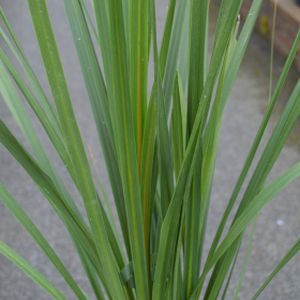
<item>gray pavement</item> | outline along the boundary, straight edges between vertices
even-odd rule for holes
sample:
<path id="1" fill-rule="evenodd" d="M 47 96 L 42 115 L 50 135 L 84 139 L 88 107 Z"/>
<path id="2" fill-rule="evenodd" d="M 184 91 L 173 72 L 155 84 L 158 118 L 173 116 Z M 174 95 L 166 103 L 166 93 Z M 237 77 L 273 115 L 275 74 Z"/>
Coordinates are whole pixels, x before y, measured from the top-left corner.
<path id="1" fill-rule="evenodd" d="M 241 69 L 226 110 L 221 137 L 210 216 L 207 239 L 210 240 L 240 170 L 265 108 L 268 91 L 269 46 L 258 37 L 254 36 Z M 240 299 L 250 299 L 253 292 L 292 243 L 300 236 L 300 191 L 299 180 L 287 189 L 263 210 L 258 220 L 250 266 L 245 279 Z M 0 147 L 0 179 L 20 202 L 48 239 L 81 285 L 89 292 L 89 287 L 72 245 L 62 225 L 30 179 L 4 149 Z M 86 144 L 90 146 L 96 157 L 93 162 L 94 167 L 104 186 L 109 185 L 98 148 L 98 144 L 85 90 L 83 84 L 79 66 L 64 13 L 62 1 L 58 0 L 48 1 L 68 80 L 75 109 Z M 63 281 L 29 237 L 4 207 L 0 205 L 0 239 L 8 243 L 55 283 L 60 288 L 65 291 L 69 299 L 73 299 L 72 293 L 66 288 Z M 25 0 L 1 0 L 1 4 L 10 19 L 33 66 L 43 84 L 47 88 L 45 77 Z M 15 267 L 0 256 L 0 300 L 45 300 L 51 298 L 46 295 Z M 297 256 L 273 282 L 260 298 L 267 300 L 300 300 L 300 256 Z M 300 159 L 299 126 L 293 133 L 273 171 L 272 176 L 279 174 L 287 167 Z M 64 168 L 59 162 L 45 135 L 33 116 L 33 122 L 49 152 L 50 157 L 55 160 L 55 165 L 61 173 L 65 174 Z M 271 124 L 274 125 L 292 87 L 299 75 L 292 71 L 277 112 Z M 19 138 L 21 135 L 4 104 L 0 101 L 0 116 Z M 158 1 L 158 8 L 159 25 L 161 30 L 167 1 Z M 282 67 L 282 58 L 276 57 L 274 68 L 275 77 L 277 77 Z M 64 176 L 66 185 L 70 186 L 68 178 Z M 234 279 L 238 277 L 238 272 L 234 272 Z"/>

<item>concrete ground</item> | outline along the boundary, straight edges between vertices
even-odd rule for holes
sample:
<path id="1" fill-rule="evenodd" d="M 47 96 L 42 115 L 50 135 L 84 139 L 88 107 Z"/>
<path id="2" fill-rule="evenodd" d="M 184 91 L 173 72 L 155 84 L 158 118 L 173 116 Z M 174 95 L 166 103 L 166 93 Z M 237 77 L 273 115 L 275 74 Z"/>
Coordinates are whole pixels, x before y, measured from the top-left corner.
<path id="1" fill-rule="evenodd" d="M 268 84 L 269 46 L 257 36 L 254 36 L 241 69 L 227 107 L 222 132 L 208 231 L 208 239 L 210 239 L 232 189 L 263 114 L 268 93 Z M 256 289 L 275 264 L 284 254 L 291 244 L 299 237 L 300 227 L 300 187 L 298 181 L 293 184 L 263 210 L 258 220 L 250 266 L 245 279 L 240 299 L 250 299 Z M 20 202 L 48 239 L 81 285 L 88 291 L 89 289 L 79 262 L 64 228 L 52 210 L 33 184 L 30 179 L 4 149 L 0 147 L 0 179 Z M 85 140 L 95 153 L 94 166 L 104 185 L 108 185 L 102 161 L 98 154 L 98 145 L 86 94 L 83 86 L 80 70 L 64 13 L 62 1 L 58 0 L 48 1 L 66 71 L 74 105 Z M 0 205 L 0 239 L 8 243 L 55 283 L 60 288 L 65 291 L 69 299 L 73 299 L 70 291 L 66 289 L 63 281 L 25 232 L 4 207 Z M 11 21 L 32 64 L 43 84 L 47 87 L 44 73 L 26 5 L 25 0 L 1 0 L 1 5 Z M 44 300 L 51 299 L 8 261 L 0 256 L 0 300 Z M 300 256 L 298 255 L 273 282 L 262 295 L 261 300 L 300 300 Z M 286 168 L 299 160 L 299 127 L 293 133 L 274 169 L 272 176 L 279 174 Z M 292 72 L 277 111 L 272 122 L 273 126 L 299 74 Z M 0 116 L 17 135 L 21 137 L 13 120 L 3 102 L 0 102 Z M 60 165 L 54 152 L 41 129 L 34 121 L 49 152 L 50 157 L 56 160 L 55 166 L 64 174 L 64 168 Z M 167 0 L 159 1 L 159 24 L 161 28 Z M 275 77 L 277 77 L 282 67 L 282 60 L 276 56 L 274 68 Z M 239 275 L 236 271 L 234 279 Z M 66 185 L 70 184 L 66 178 Z"/>

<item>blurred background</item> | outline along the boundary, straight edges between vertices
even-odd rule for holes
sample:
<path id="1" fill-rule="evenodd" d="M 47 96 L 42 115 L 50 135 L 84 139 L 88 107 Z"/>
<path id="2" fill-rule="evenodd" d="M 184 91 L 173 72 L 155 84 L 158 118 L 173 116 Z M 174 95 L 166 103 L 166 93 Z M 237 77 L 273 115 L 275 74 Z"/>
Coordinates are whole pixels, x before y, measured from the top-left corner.
<path id="1" fill-rule="evenodd" d="M 270 73 L 271 34 L 275 0 L 265 0 L 257 25 L 226 109 L 217 164 L 207 239 L 210 242 L 215 229 L 246 156 L 261 119 L 268 100 Z M 240 299 L 249 299 L 262 281 L 295 240 L 300 236 L 300 181 L 293 184 L 263 210 L 258 219 L 257 228 L 254 238 L 254 245 Z M 64 228 L 50 207 L 38 191 L 30 179 L 4 149 L 0 146 L 0 179 L 23 206 L 62 258 L 80 284 L 87 290 L 89 289 L 77 257 L 74 253 L 72 244 Z M 77 58 L 61 0 L 48 0 L 49 9 L 59 46 L 76 113 L 83 137 L 92 154 L 92 162 L 95 172 L 105 187 L 109 185 L 100 152 L 95 130 Z M 29 237 L 4 207 L 0 205 L 0 240 L 5 241 L 48 277 L 72 299 L 72 295 L 66 288 L 63 281 Z M 20 40 L 25 52 L 44 87 L 48 90 L 46 78 L 25 0 L 0 0 L 1 4 Z M 274 42 L 275 48 L 272 80 L 276 82 L 293 39 L 300 26 L 300 7 L 292 0 L 279 0 L 277 9 L 275 38 Z M 0 300 L 45 300 L 51 298 L 46 295 L 9 262 L 0 256 Z M 260 299 L 271 300 L 300 300 L 300 254 L 273 280 Z M 300 125 L 298 124 L 293 132 L 276 165 L 271 177 L 282 172 L 285 168 L 300 160 Z M 290 74 L 271 124 L 274 124 L 299 76 L 300 66 L 300 51 L 296 63 Z M 0 116 L 13 132 L 22 140 L 21 134 L 4 104 L 0 98 Z M 41 138 L 48 149 L 51 158 L 56 161 L 56 166 L 62 174 L 66 173 L 39 125 L 35 122 L 35 126 L 39 130 Z M 167 8 L 167 0 L 157 0 L 159 34 L 161 35 Z M 210 36 L 212 37 L 218 8 L 218 1 L 214 1 L 211 6 Z M 246 0 L 241 14 L 246 16 L 250 1 Z M 238 270 L 233 276 L 231 293 L 239 274 Z M 71 187 L 67 176 L 64 176 L 66 185 Z"/>

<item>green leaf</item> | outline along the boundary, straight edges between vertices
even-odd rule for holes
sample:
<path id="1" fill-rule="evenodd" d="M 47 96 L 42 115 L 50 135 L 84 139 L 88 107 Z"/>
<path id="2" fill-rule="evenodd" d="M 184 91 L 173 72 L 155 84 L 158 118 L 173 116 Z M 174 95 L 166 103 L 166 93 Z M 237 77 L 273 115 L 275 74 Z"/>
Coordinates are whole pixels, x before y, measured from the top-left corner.
<path id="1" fill-rule="evenodd" d="M 171 36 L 174 20 L 175 11 L 177 0 L 169 0 L 167 16 L 164 28 L 164 30 L 160 52 L 160 60 L 161 70 L 165 70 L 165 67 L 167 59 L 168 52 L 170 45 Z"/>
<path id="2" fill-rule="evenodd" d="M 130 98 L 131 94 L 129 81 L 129 70 L 128 59 L 129 51 L 124 30 L 124 24 L 123 7 L 118 0 L 113 0 L 107 2 L 109 21 L 108 23 L 110 35 L 111 73 L 111 85 L 108 89 L 108 94 L 112 105 L 111 109 L 115 123 L 114 131 L 116 143 L 118 161 L 122 182 L 128 226 L 129 236 L 137 297 L 145 300 L 149 298 L 149 285 L 150 267 L 147 263 L 145 245 L 144 231 L 142 227 L 143 219 L 140 184 L 136 146 L 137 141 L 134 132 L 134 127 L 132 115 L 133 110 Z"/>
<path id="3" fill-rule="evenodd" d="M 154 96 L 151 96 L 147 111 L 144 130 L 143 139 L 142 155 L 141 164 L 141 196 L 143 200 L 144 231 L 145 239 L 145 245 L 148 261 L 150 258 L 150 249 L 151 227 L 151 220 L 154 207 L 154 202 L 156 191 L 156 186 L 157 178 L 155 165 L 156 165 L 155 159 L 156 147 L 156 120 L 157 118 L 155 113 L 157 104 Z"/>
<path id="4" fill-rule="evenodd" d="M 214 186 L 214 174 L 224 111 L 243 58 L 263 0 L 254 0 L 240 31 L 238 16 L 244 0 L 220 0 L 217 20 L 209 19 L 210 0 L 170 0 L 160 46 L 157 37 L 156 0 L 64 0 L 65 10 L 85 85 L 102 151 L 95 149 L 104 157 L 109 181 L 107 191 L 112 192 L 112 197 L 107 197 L 102 183 L 97 180 L 98 173 L 92 157 L 89 161 L 76 117 L 47 8 L 47 0 L 27 0 L 51 93 L 49 97 L 32 68 L 4 12 L 0 8 L 0 37 L 4 46 L 0 51 L 0 93 L 27 141 L 26 149 L 0 120 L 0 142 L 27 173 L 61 220 L 68 231 L 96 299 L 121 299 L 164 300 L 195 299 L 216 300 L 223 289 L 222 300 L 226 297 L 245 231 L 266 204 L 290 182 L 300 175 L 300 164 L 296 165 L 265 187 L 268 177 L 300 113 L 300 80 L 296 85 L 275 127 L 264 144 L 262 151 L 258 151 L 300 43 L 300 32 L 298 33 L 243 168 L 222 216 L 207 257 L 203 258 L 208 211 L 212 201 L 211 192 Z M 84 300 L 85 296 L 48 242 L 5 188 L 0 186 L 0 197 L 37 243 L 63 277 L 78 298 Z M 65 186 L 54 161 L 50 159 L 32 123 L 26 104 L 31 108 L 66 168 L 76 193 L 71 195 Z M 214 30 L 209 54 L 207 39 L 208 25 Z M 242 199 L 230 227 L 228 222 L 238 199 Z M 298 242 L 283 261 L 287 262 L 299 250 Z M 85 210 L 81 212 L 75 205 L 75 196 L 83 201 Z M 240 288 L 248 258 L 247 253 L 236 295 Z M 279 264 L 274 272 L 280 271 L 284 264 Z M 250 179 L 244 188 L 246 178 Z"/>
<path id="5" fill-rule="evenodd" d="M 137 149 L 138 163 L 140 167 L 142 151 L 143 129 L 144 125 L 147 102 L 148 67 L 149 55 L 148 57 L 149 41 L 149 25 L 150 21 L 149 12 L 150 5 L 149 0 L 130 0 L 130 11 L 129 15 L 130 25 L 129 37 L 130 41 L 129 55 L 130 75 L 130 87 L 132 106 L 132 113 L 134 120 L 135 133 L 137 144 Z"/>
<path id="6" fill-rule="evenodd" d="M 55 111 L 52 106 L 43 89 L 40 82 L 34 72 L 29 62 L 24 53 L 11 25 L 10 24 L 1 7 L 0 8 L 0 17 L 8 32 L 8 36 L 1 27 L 0 29 L 0 36 L 2 37 L 5 44 L 12 53 L 20 65 L 25 76 L 28 81 L 34 90 L 37 101 L 45 113 L 45 114 L 52 124 L 58 131 L 59 127 L 57 116 Z"/>
<path id="7" fill-rule="evenodd" d="M 277 84 L 271 100 L 267 108 L 257 133 L 250 149 L 246 160 L 233 191 L 219 225 L 212 244 L 210 251 L 210 253 L 213 253 L 221 236 L 225 226 L 227 220 L 232 209 L 246 177 L 249 171 L 256 153 L 261 142 L 275 106 L 278 100 L 289 71 L 296 54 L 298 48 L 300 44 L 300 30 L 293 44 L 289 55 L 287 59 Z M 236 47 L 236 50 L 240 49 L 240 47 Z"/>
<path id="8" fill-rule="evenodd" d="M 54 298 L 52 299 L 61 300 L 66 300 L 67 298 L 51 283 L 41 274 L 36 270 L 25 260 L 21 257 L 12 249 L 8 246 L 2 242 L 0 240 L 0 254 L 4 255 L 4 256 L 12 262 L 30 278 L 42 288 L 50 295 Z"/>
<path id="9" fill-rule="evenodd" d="M 52 92 L 62 129 L 63 136 L 67 143 L 68 150 L 69 150 L 77 178 L 76 182 L 80 192 L 84 200 L 85 206 L 91 226 L 95 243 L 99 258 L 103 267 L 110 275 L 110 279 L 104 278 L 106 286 L 110 286 L 110 292 L 117 298 L 126 298 L 124 291 L 119 279 L 117 263 L 110 245 L 106 230 L 103 212 L 99 203 L 89 164 L 74 113 L 62 66 L 48 14 L 45 0 L 28 0 L 33 23 L 47 75 Z"/>
<path id="10" fill-rule="evenodd" d="M 65 7 L 69 21 L 78 55 L 82 71 L 89 97 L 94 118 L 102 148 L 111 184 L 118 213 L 118 215 L 122 225 L 123 235 L 126 242 L 127 251 L 130 251 L 129 247 L 128 234 L 123 195 L 121 184 L 121 180 L 117 164 L 116 151 L 113 138 L 112 127 L 110 116 L 108 99 L 107 94 L 106 87 L 102 73 L 90 34 L 86 20 L 84 16 L 84 11 L 80 1 L 69 1 L 65 0 Z"/>
<path id="11" fill-rule="evenodd" d="M 289 250 L 286 255 L 282 258 L 275 268 L 267 278 L 255 294 L 251 299 L 252 300 L 253 300 L 257 299 L 264 290 L 273 279 L 289 261 L 300 251 L 300 240 L 298 240 Z"/>
<path id="12" fill-rule="evenodd" d="M 184 130 L 182 106 L 183 98 L 182 84 L 178 72 L 175 82 L 173 96 L 172 120 L 172 125 L 171 129 L 172 137 L 173 162 L 176 177 L 178 176 L 183 158 L 184 148 Z"/>
<path id="13" fill-rule="evenodd" d="M 270 184 L 257 194 L 257 196 L 252 199 L 252 203 L 238 216 L 226 235 L 216 250 L 212 258 L 208 260 L 202 273 L 198 281 L 197 287 L 195 289 L 191 298 L 192 299 L 197 299 L 200 287 L 201 288 L 206 275 L 211 269 L 231 246 L 234 242 L 238 240 L 240 236 L 245 230 L 252 220 L 254 220 L 264 206 L 274 199 L 275 196 L 286 187 L 290 183 L 296 179 L 300 176 L 300 163 L 297 163 L 296 165 L 290 168 L 282 175 L 276 179 Z"/>
<path id="14" fill-rule="evenodd" d="M 23 226 L 32 237 L 62 276 L 73 291 L 77 298 L 83 300 L 87 299 L 86 297 L 80 288 L 66 268 L 53 249 L 49 244 L 42 234 L 30 219 L 19 204 L 15 200 L 6 190 L 3 185 L 0 185 L 0 200 L 11 212 Z"/>
<path id="15" fill-rule="evenodd" d="M 58 215 L 65 224 L 74 240 L 78 242 L 85 251 L 89 258 L 97 268 L 97 271 L 100 277 L 103 278 L 103 268 L 99 264 L 97 255 L 90 231 L 80 220 L 64 203 L 64 201 L 61 197 L 56 188 L 55 185 L 49 176 L 41 170 L 41 169 L 31 156 L 26 151 L 6 127 L 4 123 L 0 119 L 0 143 L 3 144 L 10 153 L 20 164 L 37 185 L 45 197 L 54 208 Z"/>
<path id="16" fill-rule="evenodd" d="M 157 265 L 154 276 L 153 297 L 160 300 L 163 296 L 164 288 L 167 281 L 169 272 L 171 272 L 172 260 L 175 256 L 176 244 L 178 240 L 179 222 L 182 211 L 182 207 L 184 196 L 186 192 L 186 187 L 190 186 L 192 173 L 196 165 L 196 155 L 201 149 L 201 143 L 202 139 L 199 135 L 203 126 L 204 116 L 206 116 L 210 97 L 213 91 L 213 87 L 220 67 L 220 61 L 222 61 L 224 51 L 230 36 L 241 3 L 239 1 L 235 1 L 232 5 L 233 9 L 229 12 L 228 19 L 231 22 L 224 22 L 222 29 L 222 35 L 220 34 L 217 42 L 217 46 L 214 52 L 211 65 L 202 96 L 202 105 L 199 106 L 195 120 L 195 124 L 189 141 L 187 146 L 175 189 L 165 218 L 163 222 L 160 237 L 157 259 Z"/>
<path id="17" fill-rule="evenodd" d="M 206 77 L 208 56 L 207 53 L 207 39 L 209 11 L 209 7 L 210 1 L 192 0 L 191 3 L 191 18 L 190 41 L 191 39 L 190 48 L 190 67 L 188 85 L 188 120 L 187 124 L 188 128 L 188 136 L 192 129 L 194 123 L 195 117 L 201 96 L 204 86 Z"/>
<path id="18" fill-rule="evenodd" d="M 172 29 L 171 33 L 167 28 L 165 33 L 166 37 L 165 36 L 166 42 L 166 46 L 162 45 L 162 47 L 166 47 L 169 45 L 168 49 L 162 48 L 161 64 L 162 64 L 160 71 L 161 73 L 163 93 L 165 98 L 166 112 L 168 116 L 170 107 L 174 84 L 178 65 L 178 61 L 180 46 L 181 38 L 183 33 L 185 13 L 188 8 L 188 6 L 184 0 L 179 0 L 176 8 L 174 13 L 173 10 L 172 5 L 176 5 L 171 2 L 169 11 L 170 15 L 170 21 L 166 24 L 168 25 L 172 24 Z M 174 14 L 174 21 L 171 21 L 172 18 L 171 15 Z M 164 51 L 168 51 L 167 52 L 166 58 Z M 169 38 L 166 36 L 170 34 Z M 170 42 L 167 42 L 168 38 Z M 164 58 L 166 60 L 164 63 Z M 165 68 L 162 67 L 165 65 Z"/>
<path id="19" fill-rule="evenodd" d="M 70 160 L 69 154 L 66 148 L 65 143 L 62 138 L 61 132 L 57 120 L 52 118 L 43 108 L 28 86 L 26 84 L 10 61 L 6 54 L 0 49 L 1 69 L 3 85 L 1 91 L 3 97 L 6 102 L 10 102 L 9 106 L 13 105 L 12 103 L 20 102 L 18 100 L 19 96 L 14 92 L 15 86 L 11 84 L 6 71 L 7 70 L 24 96 L 26 100 L 36 115 L 41 124 L 45 130 L 48 136 L 56 150 L 62 160 L 66 165 L 72 174 L 72 168 Z M 20 113 L 18 119 L 26 118 L 26 114 L 24 112 Z M 20 110 L 23 108 L 19 108 L 23 104 L 16 104 L 14 110 Z M 36 150 L 35 151 L 38 157 L 44 154 Z M 7 88 L 7 86 L 11 86 L 11 88 Z M 6 70 L 2 67 L 5 66 Z M 5 96 L 3 95 L 5 92 Z M 18 123 L 20 124 L 20 120 Z"/>
<path id="20" fill-rule="evenodd" d="M 239 275 L 239 279 L 234 293 L 234 300 L 238 300 L 240 296 L 240 292 L 243 282 L 244 281 L 246 272 L 249 265 L 249 261 L 251 256 L 251 253 L 253 249 L 253 244 L 254 236 L 256 231 L 257 223 L 257 219 L 253 221 L 253 224 L 251 230 L 249 234 L 248 240 L 246 248 L 246 252 L 244 255 L 242 264 L 241 271 Z"/>

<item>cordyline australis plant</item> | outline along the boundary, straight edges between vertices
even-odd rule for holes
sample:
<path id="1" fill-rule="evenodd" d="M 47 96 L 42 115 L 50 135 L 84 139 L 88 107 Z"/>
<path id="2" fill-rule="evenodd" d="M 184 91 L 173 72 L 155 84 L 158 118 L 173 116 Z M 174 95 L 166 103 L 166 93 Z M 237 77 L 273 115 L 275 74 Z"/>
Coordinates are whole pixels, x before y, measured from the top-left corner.
<path id="1" fill-rule="evenodd" d="M 262 0 L 253 0 L 248 16 L 239 30 L 237 19 L 243 0 L 223 0 L 220 4 L 211 54 L 207 50 L 207 39 L 209 0 L 170 0 L 161 44 L 158 46 L 156 32 L 155 0 L 93 0 L 91 8 L 87 9 L 83 0 L 64 0 L 66 14 L 69 22 L 105 160 L 118 219 L 111 218 L 104 197 L 98 190 L 76 120 L 59 53 L 48 14 L 45 0 L 27 0 L 52 95 L 49 99 L 24 54 L 9 22 L 1 9 L 1 37 L 6 50 L 0 50 L 0 89 L 3 99 L 32 148 L 26 149 L 1 120 L 0 127 L 0 141 L 30 176 L 66 227 L 91 285 L 95 299 L 129 299 L 225 299 L 235 262 L 247 228 L 255 220 L 261 209 L 292 181 L 300 175 L 300 164 L 295 165 L 267 185 L 266 181 L 300 113 L 300 80 L 296 85 L 275 127 L 259 153 L 258 149 L 300 43 L 300 33 L 296 38 L 268 105 L 242 170 L 218 226 L 207 254 L 203 254 L 206 226 L 211 197 L 220 130 L 225 105 L 235 80 L 260 8 Z M 0 185 L 0 199 L 24 227 L 49 259 L 78 299 L 84 300 L 89 298 L 77 283 L 46 239 L 5 187 Z M 24 107 L 23 100 L 29 104 L 67 169 L 84 203 L 85 213 L 78 209 L 74 200 L 60 179 L 39 138 Z M 0 241 L 0 252 L 13 262 L 55 299 L 67 299 L 58 289 L 7 245 Z M 300 249 L 299 240 L 290 249 L 252 298 L 256 299 L 276 274 Z M 154 67 L 154 78 L 147 74 Z M 256 164 L 251 172 L 255 156 Z"/>

